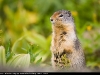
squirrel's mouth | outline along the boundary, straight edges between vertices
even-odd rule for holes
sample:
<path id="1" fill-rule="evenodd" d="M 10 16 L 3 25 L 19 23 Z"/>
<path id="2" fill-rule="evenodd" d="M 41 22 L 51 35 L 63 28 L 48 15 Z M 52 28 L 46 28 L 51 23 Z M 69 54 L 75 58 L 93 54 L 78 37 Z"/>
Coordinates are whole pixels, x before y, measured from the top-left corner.
<path id="1" fill-rule="evenodd" d="M 55 22 L 54 21 L 51 22 L 54 26 Z"/>

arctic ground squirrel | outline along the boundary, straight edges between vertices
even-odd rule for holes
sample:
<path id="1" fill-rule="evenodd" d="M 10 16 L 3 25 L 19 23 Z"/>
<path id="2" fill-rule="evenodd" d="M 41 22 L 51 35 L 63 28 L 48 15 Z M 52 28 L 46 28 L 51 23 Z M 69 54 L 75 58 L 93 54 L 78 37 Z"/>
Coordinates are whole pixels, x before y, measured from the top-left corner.
<path id="1" fill-rule="evenodd" d="M 82 48 L 80 43 L 76 34 L 75 24 L 72 16 L 70 11 L 68 10 L 60 10 L 56 12 L 54 12 L 54 13 L 50 18 L 50 20 L 52 24 L 52 35 L 51 50 L 52 56 L 51 61 L 52 65 L 55 70 L 59 70 L 64 68 L 73 69 L 80 69 L 84 67 L 85 65 L 85 59 L 84 52 Z"/>

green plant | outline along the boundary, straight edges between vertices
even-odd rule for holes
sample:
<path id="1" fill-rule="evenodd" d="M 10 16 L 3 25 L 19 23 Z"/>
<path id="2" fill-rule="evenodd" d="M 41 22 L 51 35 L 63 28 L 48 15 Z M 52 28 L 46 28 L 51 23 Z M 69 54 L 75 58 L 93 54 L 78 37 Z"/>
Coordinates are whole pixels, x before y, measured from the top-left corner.
<path id="1" fill-rule="evenodd" d="M 28 50 L 26 50 L 28 52 L 23 54 L 22 52 L 21 54 L 16 54 L 16 53 L 14 53 L 13 51 L 12 52 L 10 47 L 10 41 L 8 42 L 8 45 L 5 51 L 5 48 L 3 46 L 0 46 L 0 65 L 3 64 L 4 66 L 10 66 L 10 67 L 14 67 L 14 68 L 26 68 L 26 67 L 29 67 L 29 66 L 31 63 L 37 64 L 41 62 L 42 58 L 39 58 L 37 62 L 35 62 L 37 56 L 39 55 L 39 53 L 36 53 L 37 54 L 33 53 L 34 51 L 33 50 L 36 48 L 34 47 L 35 45 L 33 46 L 33 45 L 28 45 L 29 46 L 29 49 Z M 23 48 L 24 49 L 24 48 Z M 35 62 L 35 63 L 34 62 Z"/>

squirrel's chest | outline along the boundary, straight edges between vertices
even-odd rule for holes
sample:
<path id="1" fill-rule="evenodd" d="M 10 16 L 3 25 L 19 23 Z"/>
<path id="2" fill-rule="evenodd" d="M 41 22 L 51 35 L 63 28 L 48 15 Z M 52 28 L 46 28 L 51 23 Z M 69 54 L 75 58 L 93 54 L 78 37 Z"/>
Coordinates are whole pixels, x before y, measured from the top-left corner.
<path id="1" fill-rule="evenodd" d="M 53 35 L 52 42 L 52 50 L 57 51 L 61 51 L 62 52 L 64 50 L 72 50 L 74 45 L 72 37 L 68 37 L 70 36 L 65 33 L 67 32 L 63 32 L 63 34 L 55 35 Z"/>

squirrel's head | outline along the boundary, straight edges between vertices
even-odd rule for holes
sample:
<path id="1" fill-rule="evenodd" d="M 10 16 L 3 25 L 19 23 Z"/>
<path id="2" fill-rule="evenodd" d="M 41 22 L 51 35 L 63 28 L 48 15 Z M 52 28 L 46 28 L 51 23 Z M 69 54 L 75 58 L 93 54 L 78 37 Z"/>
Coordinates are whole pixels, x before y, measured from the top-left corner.
<path id="1" fill-rule="evenodd" d="M 70 25 L 68 24 L 73 23 L 73 19 L 70 11 L 66 10 L 60 10 L 56 12 L 50 17 L 51 24 L 52 23 L 54 25 L 68 25 L 66 24 Z"/>

